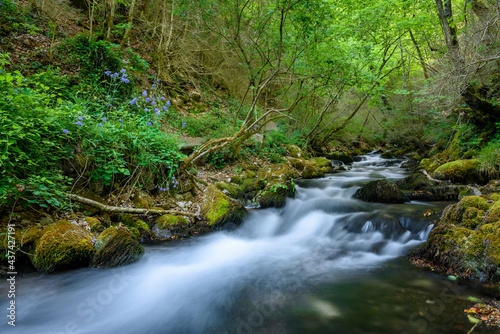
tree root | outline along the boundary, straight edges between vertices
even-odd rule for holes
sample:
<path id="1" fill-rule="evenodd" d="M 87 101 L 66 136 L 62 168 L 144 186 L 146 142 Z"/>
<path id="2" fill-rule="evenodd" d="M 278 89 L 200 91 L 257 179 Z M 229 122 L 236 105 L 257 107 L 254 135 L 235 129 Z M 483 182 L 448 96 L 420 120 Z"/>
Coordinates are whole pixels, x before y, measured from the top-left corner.
<path id="1" fill-rule="evenodd" d="M 71 200 L 79 202 L 96 208 L 106 212 L 119 213 L 123 213 L 146 214 L 150 213 L 153 214 L 168 214 L 184 216 L 189 217 L 197 217 L 197 215 L 195 214 L 172 210 L 154 209 L 133 208 L 125 207 L 109 206 L 74 194 L 66 194 Z"/>

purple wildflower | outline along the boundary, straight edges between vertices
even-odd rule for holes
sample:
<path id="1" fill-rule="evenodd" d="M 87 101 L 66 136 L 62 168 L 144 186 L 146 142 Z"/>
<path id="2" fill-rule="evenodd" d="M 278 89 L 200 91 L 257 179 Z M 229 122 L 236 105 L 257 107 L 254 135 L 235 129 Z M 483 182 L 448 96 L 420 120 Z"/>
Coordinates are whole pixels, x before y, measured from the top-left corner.
<path id="1" fill-rule="evenodd" d="M 98 126 L 101 127 L 102 127 L 102 123 L 99 123 Z"/>
<path id="2" fill-rule="evenodd" d="M 78 121 L 74 124 L 81 126 L 83 125 L 83 123 L 79 121 Z"/>
<path id="3" fill-rule="evenodd" d="M 123 122 L 121 118 L 117 121 L 122 122 Z"/>
<path id="4" fill-rule="evenodd" d="M 182 124 L 182 128 L 185 128 L 186 124 L 184 121 Z"/>
<path id="5" fill-rule="evenodd" d="M 167 106 L 170 106 L 171 104 L 170 100 L 169 102 L 168 100 L 166 103 Z"/>
<path id="6" fill-rule="evenodd" d="M 66 134 L 70 132 L 66 129 L 63 129 L 63 133 Z"/>
<path id="7" fill-rule="evenodd" d="M 102 118 L 103 123 L 104 122 L 108 121 L 107 120 L 106 117 Z"/>
<path id="8" fill-rule="evenodd" d="M 150 122 L 149 121 L 147 125 L 150 126 L 154 125 Z"/>
<path id="9" fill-rule="evenodd" d="M 77 118 L 81 121 L 85 119 L 83 118 L 85 117 L 81 116 Z"/>
<path id="10" fill-rule="evenodd" d="M 165 106 L 163 106 L 163 110 L 166 111 L 167 111 L 167 107 Z"/>
<path id="11" fill-rule="evenodd" d="M 146 90 L 142 92 L 143 97 L 144 96 L 147 96 L 147 90 Z"/>

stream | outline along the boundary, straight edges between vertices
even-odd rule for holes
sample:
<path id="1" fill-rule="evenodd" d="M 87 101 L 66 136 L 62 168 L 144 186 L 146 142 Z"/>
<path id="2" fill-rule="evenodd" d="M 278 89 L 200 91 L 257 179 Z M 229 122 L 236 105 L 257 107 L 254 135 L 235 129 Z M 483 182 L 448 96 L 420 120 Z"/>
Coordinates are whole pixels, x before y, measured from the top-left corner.
<path id="1" fill-rule="evenodd" d="M 379 178 L 396 179 L 406 176 L 399 162 L 382 159 L 377 153 L 360 157 L 348 171 L 312 180 L 303 180 L 297 183 L 297 197 L 289 200 L 283 209 L 254 210 L 237 230 L 217 232 L 193 239 L 146 247 L 145 256 L 137 263 L 120 268 L 103 270 L 87 268 L 46 275 L 35 273 L 18 276 L 16 284 L 16 328 L 8 326 L 5 314 L 0 324 L 0 333 L 46 334 L 81 333 L 104 334 L 209 333 L 232 334 L 267 333 L 271 334 L 328 333 L 466 333 L 473 327 L 462 310 L 472 304 L 467 298 L 488 296 L 493 292 L 468 282 L 450 280 L 447 276 L 411 266 L 404 257 L 410 251 L 425 241 L 438 215 L 424 217 L 424 211 L 440 212 L 448 203 L 426 203 L 414 202 L 397 205 L 366 203 L 350 198 L 364 182 Z M 2 293 L 0 300 L 4 314 L 8 300 L 7 293 Z M 1 280 L 0 291 L 8 291 L 7 281 Z M 473 333 L 494 333 L 477 327 Z"/>

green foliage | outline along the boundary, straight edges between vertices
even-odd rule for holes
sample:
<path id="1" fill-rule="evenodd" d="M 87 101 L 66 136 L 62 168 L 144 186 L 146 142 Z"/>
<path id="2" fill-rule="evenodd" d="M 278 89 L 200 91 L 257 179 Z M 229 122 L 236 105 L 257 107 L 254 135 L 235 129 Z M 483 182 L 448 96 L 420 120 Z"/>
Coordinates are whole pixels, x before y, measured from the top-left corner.
<path id="1" fill-rule="evenodd" d="M 476 158 L 480 162 L 479 167 L 480 172 L 486 175 L 491 178 L 496 178 L 500 177 L 500 138 L 498 135 L 497 138 L 490 142 L 482 148 Z"/>
<path id="2" fill-rule="evenodd" d="M 85 35 L 79 35 L 65 40 L 59 45 L 58 50 L 59 56 L 66 65 L 79 66 L 81 85 L 85 87 L 90 85 L 97 89 L 103 88 L 105 93 L 109 94 L 108 85 L 100 86 L 106 83 L 116 84 L 116 77 L 111 77 L 111 74 L 118 73 L 123 69 L 135 72 L 145 73 L 148 67 L 147 63 L 135 53 L 131 49 L 121 50 L 119 46 L 106 41 L 91 39 Z M 123 98 L 128 98 L 132 91 L 132 85 L 115 85 L 113 95 Z M 107 71 L 110 75 L 105 75 Z"/>
<path id="3" fill-rule="evenodd" d="M 10 72 L 5 68 L 9 63 L 8 55 L 2 54 L 0 58 L 0 139 L 0 205 L 8 204 L 20 199 L 26 203 L 63 208 L 67 208 L 65 194 L 72 180 L 63 174 L 61 167 L 67 161 L 73 161 L 77 156 L 85 161 L 83 170 L 78 171 L 109 187 L 116 181 L 132 179 L 140 186 L 146 183 L 156 182 L 161 190 L 168 190 L 168 183 L 175 188 L 178 183 L 170 182 L 182 156 L 176 135 L 163 133 L 161 121 L 170 104 L 166 98 L 159 95 L 155 83 L 149 93 L 146 89 L 140 96 L 126 102 L 119 102 L 113 94 L 120 94 L 120 86 L 132 84 L 123 80 L 126 71 L 122 70 L 116 77 L 112 72 L 104 75 L 111 78 L 100 85 L 102 90 L 108 92 L 104 97 L 93 96 L 89 99 L 81 98 L 74 101 L 65 99 L 54 79 L 56 70 L 25 77 L 18 71 Z"/>

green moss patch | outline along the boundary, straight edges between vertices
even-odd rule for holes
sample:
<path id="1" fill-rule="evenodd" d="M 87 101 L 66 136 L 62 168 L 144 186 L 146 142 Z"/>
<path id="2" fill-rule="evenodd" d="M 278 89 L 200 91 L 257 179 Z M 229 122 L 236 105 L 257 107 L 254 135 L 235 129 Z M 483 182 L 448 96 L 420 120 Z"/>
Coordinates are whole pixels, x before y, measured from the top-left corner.
<path id="1" fill-rule="evenodd" d="M 241 223 L 247 211 L 240 203 L 231 199 L 213 186 L 208 186 L 203 199 L 201 215 L 208 221 L 209 226 L 220 226 L 226 223 L 231 222 L 237 224 Z"/>
<path id="2" fill-rule="evenodd" d="M 479 174 L 478 170 L 479 166 L 479 161 L 472 159 L 467 160 L 459 160 L 446 163 L 437 168 L 433 173 L 433 177 L 440 180 L 449 180 L 454 183 L 466 184 L 467 183 L 482 183 L 482 178 Z"/>
<path id="3" fill-rule="evenodd" d="M 34 257 L 32 259 L 32 263 L 39 271 L 46 272 L 51 272 L 55 270 L 83 267 L 88 265 L 95 251 L 92 244 L 93 235 L 84 229 L 74 225 L 66 221 L 59 221 L 54 224 L 49 226 L 43 231 L 43 235 L 37 243 Z"/>

